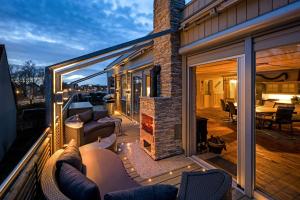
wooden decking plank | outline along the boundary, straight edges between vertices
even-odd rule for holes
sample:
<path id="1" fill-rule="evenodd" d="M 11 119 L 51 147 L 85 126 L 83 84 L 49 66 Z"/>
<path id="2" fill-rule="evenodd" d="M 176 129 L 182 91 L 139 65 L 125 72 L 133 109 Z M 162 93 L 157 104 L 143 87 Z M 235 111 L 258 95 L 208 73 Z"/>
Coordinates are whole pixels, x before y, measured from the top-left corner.
<path id="1" fill-rule="evenodd" d="M 145 181 L 145 179 L 139 176 L 133 179 L 135 180 L 135 181 L 141 184 L 141 183 Z"/>
<path id="2" fill-rule="evenodd" d="M 151 178 L 152 181 L 150 182 L 148 181 L 143 184 L 149 185 L 147 184 L 156 184 L 163 183 L 163 182 L 173 178 L 176 177 L 180 176 L 181 177 L 182 172 L 187 171 L 193 171 L 197 169 L 201 169 L 201 167 L 196 164 L 194 165 L 189 165 L 192 167 L 188 168 L 186 167 L 188 166 L 186 166 L 182 168 L 177 169 L 173 171 L 172 170 L 172 174 L 168 173 L 165 173 L 155 177 Z"/>
<path id="3" fill-rule="evenodd" d="M 179 176 L 181 175 L 182 171 L 186 171 L 187 169 L 186 165 L 185 167 L 177 169 L 173 171 L 172 172 L 172 176 L 169 173 L 169 172 L 150 178 L 153 180 L 150 182 L 146 184 L 157 184 L 164 181 L 165 180 L 167 180 L 171 178 L 172 177 Z M 191 170 L 197 167 L 198 166 L 191 166 L 190 170 Z"/>
<path id="4" fill-rule="evenodd" d="M 169 179 L 162 182 L 159 184 L 166 184 L 175 185 L 180 184 L 181 179 L 182 175 L 181 173 L 180 175 Z M 190 170 L 194 172 L 200 171 L 203 169 L 200 167 L 198 168 L 197 168 L 193 170 Z"/>
<path id="5" fill-rule="evenodd" d="M 179 170 L 179 172 L 185 169 L 189 166 L 191 167 L 189 168 L 193 168 L 198 166 L 199 168 L 199 165 L 195 163 L 190 163 L 192 164 L 188 165 L 172 170 L 173 174 L 178 172 Z M 152 179 L 154 179 L 158 177 L 162 177 L 160 176 L 170 173 L 168 172 L 152 177 Z"/>

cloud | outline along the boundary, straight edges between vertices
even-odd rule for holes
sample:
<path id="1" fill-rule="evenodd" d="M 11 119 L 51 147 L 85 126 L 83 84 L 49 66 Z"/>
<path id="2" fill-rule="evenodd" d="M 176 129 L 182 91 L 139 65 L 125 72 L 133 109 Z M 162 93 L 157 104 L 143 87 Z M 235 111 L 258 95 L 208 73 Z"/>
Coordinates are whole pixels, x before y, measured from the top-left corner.
<path id="1" fill-rule="evenodd" d="M 72 75 L 67 77 L 66 76 L 65 80 L 70 81 L 76 80 L 79 79 L 86 77 L 82 75 Z"/>
<path id="2" fill-rule="evenodd" d="M 0 43 L 4 43 L 7 49 L 9 62 L 16 64 L 31 59 L 39 65 L 49 65 L 117 44 L 145 35 L 152 30 L 152 0 L 87 0 L 76 1 L 70 0 L 62 0 L 58 1 L 48 0 L 42 0 L 38 1 L 34 0 L 11 0 L 1 2 L 0 13 Z"/>

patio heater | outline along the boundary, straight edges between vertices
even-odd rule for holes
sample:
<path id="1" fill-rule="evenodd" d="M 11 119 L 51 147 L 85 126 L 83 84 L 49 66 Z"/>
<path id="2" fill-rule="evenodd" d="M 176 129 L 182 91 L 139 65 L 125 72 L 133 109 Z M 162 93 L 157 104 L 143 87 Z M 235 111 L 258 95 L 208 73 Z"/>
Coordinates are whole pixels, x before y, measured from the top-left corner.
<path id="1" fill-rule="evenodd" d="M 207 142 L 207 133 L 208 135 L 207 127 L 207 123 L 208 119 L 203 117 L 197 117 L 196 120 L 196 144 L 197 152 L 201 153 L 206 152 L 207 148 L 206 146 Z"/>

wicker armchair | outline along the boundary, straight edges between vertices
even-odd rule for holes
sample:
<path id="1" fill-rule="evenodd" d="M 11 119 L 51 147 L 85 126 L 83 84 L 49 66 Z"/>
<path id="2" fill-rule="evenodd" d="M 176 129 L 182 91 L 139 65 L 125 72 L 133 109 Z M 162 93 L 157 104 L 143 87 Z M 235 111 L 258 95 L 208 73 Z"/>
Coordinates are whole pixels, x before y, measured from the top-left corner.
<path id="1" fill-rule="evenodd" d="M 64 199 L 65 200 L 69 200 L 69 198 L 62 193 L 59 188 L 55 179 L 56 175 L 55 176 L 56 170 L 56 161 L 62 153 L 63 151 L 63 149 L 57 151 L 49 158 L 44 167 L 43 170 L 41 177 L 41 184 L 42 190 L 46 199 L 49 200 L 53 200 L 55 199 L 60 200 Z"/>
<path id="2" fill-rule="evenodd" d="M 231 189 L 232 183 L 232 177 L 222 170 L 216 169 L 212 169 L 214 170 L 209 170 L 205 172 L 183 172 L 181 182 L 178 198 L 178 200 L 227 200 L 232 199 Z"/>

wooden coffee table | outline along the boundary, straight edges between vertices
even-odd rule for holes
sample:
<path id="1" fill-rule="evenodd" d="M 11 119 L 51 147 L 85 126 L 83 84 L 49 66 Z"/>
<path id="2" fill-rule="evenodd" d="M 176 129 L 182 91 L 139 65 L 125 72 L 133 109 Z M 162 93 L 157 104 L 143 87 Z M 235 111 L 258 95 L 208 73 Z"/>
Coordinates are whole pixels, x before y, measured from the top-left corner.
<path id="1" fill-rule="evenodd" d="M 117 137 L 116 134 L 112 134 L 111 136 L 105 138 L 101 138 L 101 140 L 100 142 L 96 141 L 82 146 L 80 148 L 81 150 L 98 149 L 108 149 L 115 152 L 117 151 L 116 146 Z"/>

